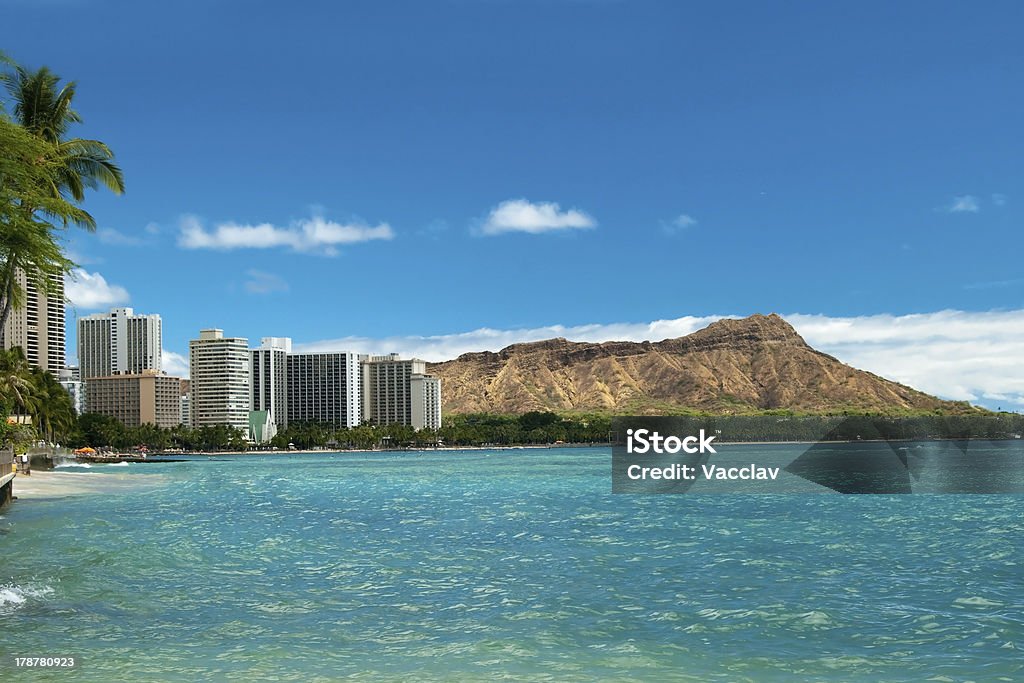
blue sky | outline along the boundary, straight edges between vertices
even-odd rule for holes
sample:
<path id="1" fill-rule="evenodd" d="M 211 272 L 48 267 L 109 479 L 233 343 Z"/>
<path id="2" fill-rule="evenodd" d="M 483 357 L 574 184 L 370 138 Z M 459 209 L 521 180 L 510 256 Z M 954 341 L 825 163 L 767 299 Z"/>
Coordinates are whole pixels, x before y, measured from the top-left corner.
<path id="1" fill-rule="evenodd" d="M 74 234 L 68 243 L 85 271 L 77 313 L 117 300 L 164 317 L 166 348 L 181 353 L 200 327 L 217 326 L 238 337 L 291 336 L 300 344 L 351 336 L 370 339 L 447 335 L 481 329 L 520 330 L 776 311 L 838 318 L 1023 309 L 1022 171 L 1024 4 L 1009 2 L 800 3 L 555 1 L 322 2 L 280 3 L 213 0 L 167 3 L 1 0 L 0 48 L 27 66 L 44 65 L 79 83 L 80 135 L 107 141 L 125 170 L 128 191 L 123 197 L 95 194 L 86 201 L 102 229 L 94 236 Z"/>

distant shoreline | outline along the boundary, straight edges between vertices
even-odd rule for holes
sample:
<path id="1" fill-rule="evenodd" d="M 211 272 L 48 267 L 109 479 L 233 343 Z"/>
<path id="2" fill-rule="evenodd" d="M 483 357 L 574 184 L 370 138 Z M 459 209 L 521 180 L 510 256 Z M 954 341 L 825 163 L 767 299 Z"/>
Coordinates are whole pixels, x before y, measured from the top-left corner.
<path id="1" fill-rule="evenodd" d="M 166 456 L 206 456 L 229 455 L 309 455 L 343 453 L 391 453 L 414 452 L 479 451 L 504 450 L 538 450 L 560 448 L 577 448 L 610 447 L 612 443 L 587 443 L 585 444 L 548 444 L 477 446 L 464 446 L 408 448 L 374 449 L 337 449 L 267 450 L 229 451 L 198 451 L 166 452 L 154 454 L 161 457 Z"/>
<path id="2" fill-rule="evenodd" d="M 547 444 L 476 446 L 456 446 L 433 448 L 351 449 L 256 450 L 242 451 L 198 451 L 168 452 L 151 454 L 159 457 L 190 456 L 248 455 L 310 455 L 344 453 L 391 453 L 414 452 L 445 452 L 511 450 L 545 450 L 565 448 L 610 448 L 615 445 L 610 442 L 580 444 Z M 741 441 L 719 441 L 715 443 L 724 446 L 763 445 L 805 445 L 828 444 L 941 442 L 966 441 L 1021 441 L 1016 438 L 989 438 L 971 437 L 965 438 L 943 437 L 931 438 L 815 440 Z"/>

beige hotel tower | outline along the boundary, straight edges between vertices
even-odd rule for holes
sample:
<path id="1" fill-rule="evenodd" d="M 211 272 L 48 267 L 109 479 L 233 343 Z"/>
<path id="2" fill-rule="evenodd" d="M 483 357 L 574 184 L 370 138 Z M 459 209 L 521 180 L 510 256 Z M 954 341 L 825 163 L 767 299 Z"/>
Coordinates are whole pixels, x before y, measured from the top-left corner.
<path id="1" fill-rule="evenodd" d="M 190 341 L 190 426 L 194 428 L 219 425 L 230 425 L 242 430 L 248 438 L 251 399 L 250 392 L 250 355 L 247 338 L 224 337 L 222 329 L 201 329 L 199 338 Z"/>

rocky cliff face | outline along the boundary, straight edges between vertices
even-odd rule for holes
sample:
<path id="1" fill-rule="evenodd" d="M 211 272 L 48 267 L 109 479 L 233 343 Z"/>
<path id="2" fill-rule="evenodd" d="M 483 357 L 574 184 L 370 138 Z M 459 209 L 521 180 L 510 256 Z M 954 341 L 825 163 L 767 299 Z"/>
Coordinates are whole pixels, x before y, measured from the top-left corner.
<path id="1" fill-rule="evenodd" d="M 571 342 L 561 338 L 510 346 L 500 351 L 463 354 L 458 359 L 431 365 L 430 371 L 442 378 L 444 410 L 451 413 L 483 412 L 520 413 L 533 410 L 613 412 L 623 414 L 658 414 L 690 409 L 719 412 L 746 412 L 755 410 L 782 409 L 819 412 L 842 410 L 876 411 L 952 409 L 955 405 L 849 366 L 808 346 L 790 325 L 774 313 L 720 321 L 688 336 L 656 342 L 609 342 L 600 344 Z"/>

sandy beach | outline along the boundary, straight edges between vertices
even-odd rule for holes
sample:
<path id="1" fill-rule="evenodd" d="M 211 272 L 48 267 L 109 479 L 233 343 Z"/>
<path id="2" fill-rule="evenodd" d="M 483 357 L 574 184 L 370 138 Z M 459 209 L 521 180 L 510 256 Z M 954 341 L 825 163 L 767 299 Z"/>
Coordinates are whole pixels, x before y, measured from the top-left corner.
<path id="1" fill-rule="evenodd" d="M 59 498 L 70 496 L 117 492 L 147 486 L 157 486 L 164 483 L 165 477 L 158 475 L 139 476 L 120 472 L 56 471 L 34 471 L 30 476 L 18 475 L 14 482 L 14 494 L 17 499 L 24 500 Z"/>

